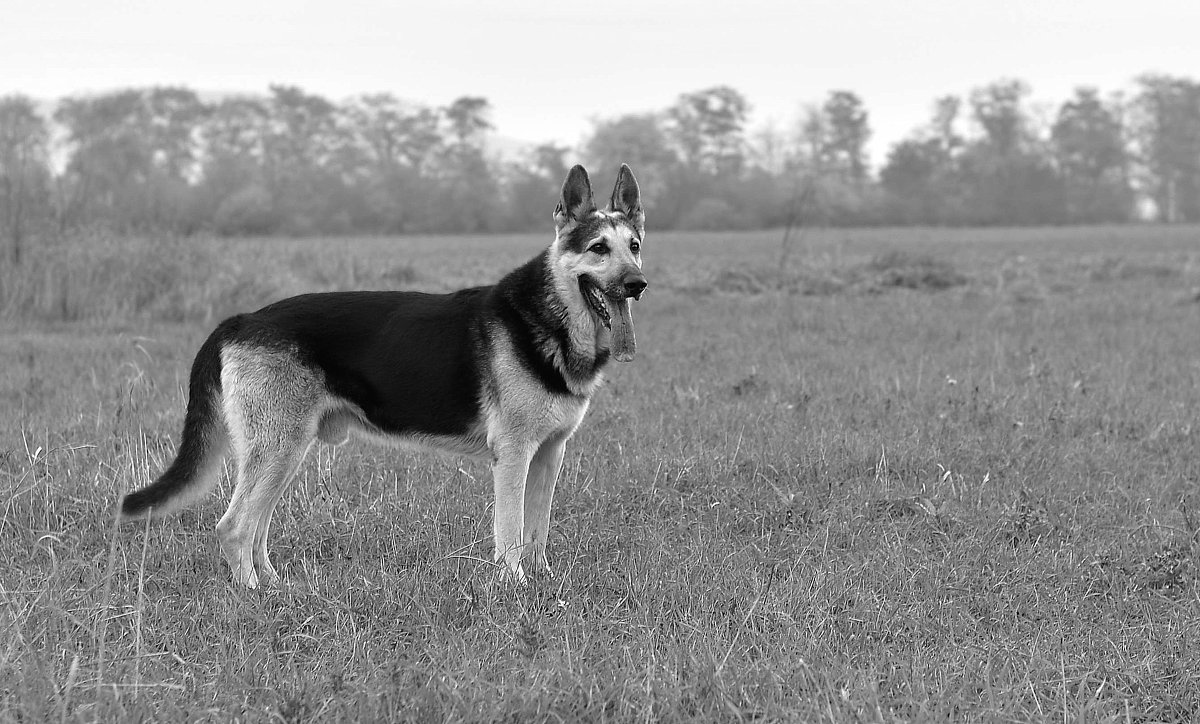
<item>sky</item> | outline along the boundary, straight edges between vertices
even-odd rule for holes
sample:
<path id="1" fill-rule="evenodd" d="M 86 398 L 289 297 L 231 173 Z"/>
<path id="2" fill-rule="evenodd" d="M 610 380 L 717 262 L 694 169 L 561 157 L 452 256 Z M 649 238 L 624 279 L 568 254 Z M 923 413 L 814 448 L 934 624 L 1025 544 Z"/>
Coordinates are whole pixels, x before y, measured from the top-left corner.
<path id="1" fill-rule="evenodd" d="M 337 101 L 362 93 L 389 92 L 410 101 L 438 107 L 466 94 L 488 98 L 497 133 L 515 139 L 578 146 L 598 119 L 667 108 L 680 94 L 724 84 L 743 92 L 751 106 L 750 130 L 768 125 L 789 132 L 806 105 L 819 104 L 831 90 L 852 90 L 865 101 L 873 131 L 871 151 L 878 164 L 888 147 L 928 120 L 934 97 L 959 94 L 1001 78 L 1020 78 L 1032 85 L 1034 109 L 1047 116 L 1081 84 L 1107 91 L 1128 90 L 1137 75 L 1151 71 L 1200 78 L 1200 0 L 1037 0 L 737 0 L 549 2 L 526 0 L 465 1 L 307 0 L 0 0 L 0 94 L 21 93 L 43 100 L 128 87 L 182 85 L 205 92 L 264 92 L 271 83 L 295 85 Z"/>

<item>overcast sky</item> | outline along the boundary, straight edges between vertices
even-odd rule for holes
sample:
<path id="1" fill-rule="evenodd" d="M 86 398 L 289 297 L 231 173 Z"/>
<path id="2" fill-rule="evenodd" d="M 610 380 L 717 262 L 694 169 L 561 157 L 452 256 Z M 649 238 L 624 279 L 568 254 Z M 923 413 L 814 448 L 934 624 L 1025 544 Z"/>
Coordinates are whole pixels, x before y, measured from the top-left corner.
<path id="1" fill-rule="evenodd" d="M 1080 85 L 1095 85 L 1106 91 L 1128 88 L 1134 76 L 1149 71 L 1200 77 L 1200 0 L 1038 0 L 717 0 L 616 2 L 427 0 L 421 1 L 171 0 L 0 0 L 0 94 L 18 92 L 44 99 L 121 87 L 180 84 L 202 91 L 264 92 L 270 83 L 294 84 L 337 101 L 358 93 L 386 91 L 421 104 L 442 105 L 461 95 L 482 95 L 490 100 L 498 133 L 520 139 L 577 144 L 587 134 L 591 119 L 665 108 L 681 93 L 724 83 L 741 91 L 753 105 L 752 128 L 768 123 L 790 128 L 805 103 L 819 103 L 831 89 L 849 89 L 863 97 L 872 118 L 874 156 L 928 118 L 933 97 L 968 90 L 1005 76 L 1027 80 L 1046 110 Z"/>

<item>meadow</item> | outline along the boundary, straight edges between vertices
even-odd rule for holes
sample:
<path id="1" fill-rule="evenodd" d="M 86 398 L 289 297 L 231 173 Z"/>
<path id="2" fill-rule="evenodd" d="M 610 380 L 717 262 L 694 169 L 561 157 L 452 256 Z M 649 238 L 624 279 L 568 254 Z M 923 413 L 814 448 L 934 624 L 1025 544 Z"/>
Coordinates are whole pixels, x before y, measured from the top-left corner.
<path id="1" fill-rule="evenodd" d="M 614 367 L 568 451 L 555 502 L 549 554 L 558 574 L 518 588 L 499 581 L 490 562 L 490 476 L 481 463 L 359 444 L 314 450 L 276 516 L 270 548 L 285 585 L 254 592 L 233 587 L 213 532 L 229 487 L 173 520 L 116 527 L 113 508 L 124 490 L 143 485 L 171 459 L 181 426 L 191 357 L 220 318 L 300 291 L 365 288 L 444 290 L 492 281 L 548 244 L 549 236 L 308 239 L 123 239 L 100 234 L 41 249 L 20 268 L 0 272 L 0 721 L 191 720 L 289 721 L 1189 721 L 1200 712 L 1200 228 L 1152 226 L 1006 230 L 896 229 L 654 234 L 652 222 L 644 256 L 651 289 L 635 308 L 639 358 Z"/>

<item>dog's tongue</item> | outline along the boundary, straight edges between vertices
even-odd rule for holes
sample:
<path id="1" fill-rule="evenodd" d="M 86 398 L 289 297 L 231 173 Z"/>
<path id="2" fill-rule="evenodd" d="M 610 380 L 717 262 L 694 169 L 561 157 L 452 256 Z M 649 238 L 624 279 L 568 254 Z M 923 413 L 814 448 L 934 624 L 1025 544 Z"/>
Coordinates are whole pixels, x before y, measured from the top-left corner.
<path id="1" fill-rule="evenodd" d="M 630 307 L 628 297 L 618 300 L 608 299 L 611 321 L 611 333 L 612 339 L 611 354 L 617 361 L 628 362 L 633 360 L 636 352 L 636 344 Z"/>

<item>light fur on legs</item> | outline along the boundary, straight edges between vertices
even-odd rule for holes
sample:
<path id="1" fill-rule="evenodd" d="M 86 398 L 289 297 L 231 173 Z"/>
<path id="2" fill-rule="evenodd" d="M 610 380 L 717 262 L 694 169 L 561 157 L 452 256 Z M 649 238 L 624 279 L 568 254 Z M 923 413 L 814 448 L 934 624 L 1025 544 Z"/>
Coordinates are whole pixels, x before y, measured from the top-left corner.
<path id="1" fill-rule="evenodd" d="M 279 580 L 279 576 L 270 561 L 267 546 L 268 537 L 274 510 L 289 487 L 313 443 L 310 441 L 296 454 L 284 457 L 283 464 L 290 465 L 278 483 L 268 487 L 269 497 L 265 495 L 254 537 L 253 561 L 260 583 L 267 585 L 275 585 Z"/>
<path id="2" fill-rule="evenodd" d="M 277 583 L 278 575 L 268 558 L 267 539 L 274 509 L 297 471 L 311 443 L 289 444 L 280 448 L 251 444 L 243 455 L 235 448 L 237 479 L 233 496 L 226 512 L 216 526 L 222 550 L 232 570 L 234 580 L 250 588 Z"/>
<path id="3" fill-rule="evenodd" d="M 523 535 L 524 555 L 532 569 L 552 572 L 546 556 L 547 540 L 553 499 L 556 483 L 561 467 L 569 434 L 562 434 L 550 438 L 541 445 L 531 461 L 524 494 L 524 526 Z"/>
<path id="4" fill-rule="evenodd" d="M 267 553 L 267 538 L 274 509 L 298 469 L 320 428 L 316 413 L 321 395 L 321 385 L 314 374 L 297 363 L 294 355 L 287 352 L 243 348 L 232 345 L 223 350 L 222 385 L 224 392 L 223 412 L 236 468 L 237 479 L 229 506 L 216 527 L 223 553 L 232 569 L 234 580 L 250 588 L 275 583 L 278 578 Z"/>
<path id="5" fill-rule="evenodd" d="M 518 581 L 524 581 L 524 572 L 521 565 L 523 550 L 524 502 L 526 483 L 533 452 L 526 444 L 509 443 L 499 446 L 496 459 L 492 466 L 495 500 L 494 523 L 494 561 L 504 566 L 507 575 Z"/>

